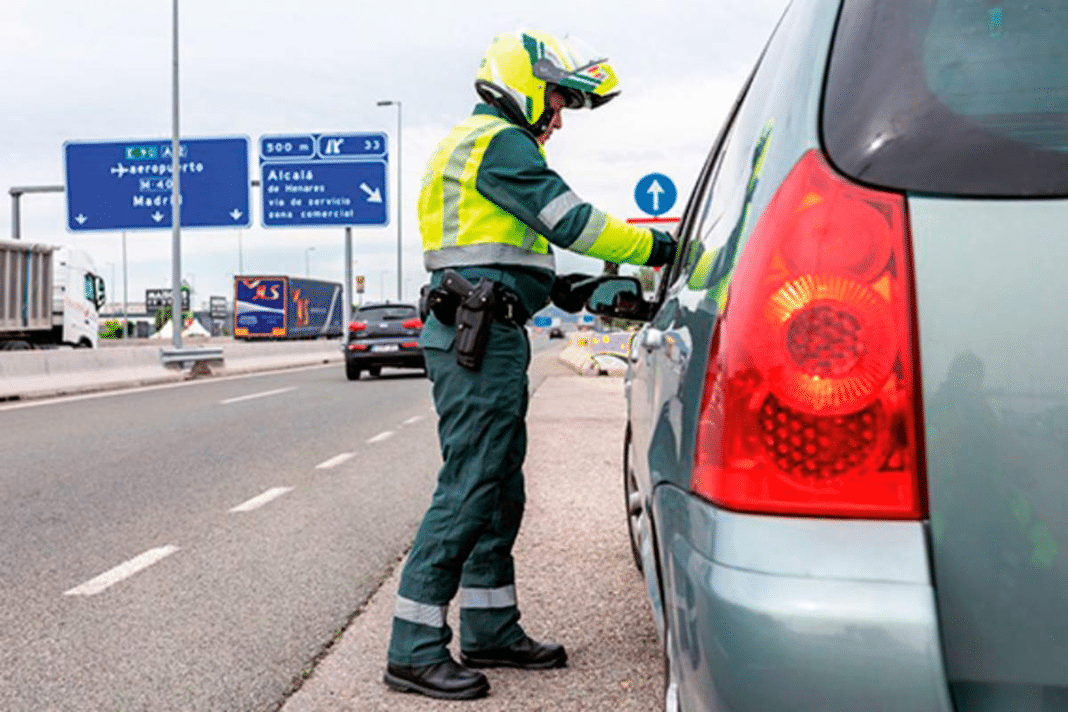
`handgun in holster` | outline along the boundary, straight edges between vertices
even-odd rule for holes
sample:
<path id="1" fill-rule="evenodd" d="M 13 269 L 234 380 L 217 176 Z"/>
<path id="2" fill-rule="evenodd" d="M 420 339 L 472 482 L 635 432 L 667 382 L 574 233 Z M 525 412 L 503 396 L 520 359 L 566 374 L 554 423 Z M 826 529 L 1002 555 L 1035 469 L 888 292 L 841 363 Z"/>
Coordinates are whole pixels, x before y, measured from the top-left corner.
<path id="1" fill-rule="evenodd" d="M 439 286 L 429 291 L 428 302 L 436 317 L 445 324 L 451 324 L 456 327 L 455 346 L 456 359 L 458 364 L 472 371 L 479 371 L 487 346 L 496 303 L 495 284 L 491 281 L 481 277 L 475 285 L 451 269 L 445 269 Z"/>

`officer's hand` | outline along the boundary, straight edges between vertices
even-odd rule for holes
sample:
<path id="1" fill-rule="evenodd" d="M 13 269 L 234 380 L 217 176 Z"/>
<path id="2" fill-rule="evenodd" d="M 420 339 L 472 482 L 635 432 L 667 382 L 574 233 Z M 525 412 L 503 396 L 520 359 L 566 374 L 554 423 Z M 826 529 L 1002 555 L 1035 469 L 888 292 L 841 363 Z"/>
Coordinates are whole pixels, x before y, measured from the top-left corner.
<path id="1" fill-rule="evenodd" d="M 595 278 L 581 273 L 573 273 L 565 275 L 558 275 L 554 283 L 550 297 L 553 304 L 565 311 L 571 313 L 576 313 L 582 309 L 596 285 Z"/>

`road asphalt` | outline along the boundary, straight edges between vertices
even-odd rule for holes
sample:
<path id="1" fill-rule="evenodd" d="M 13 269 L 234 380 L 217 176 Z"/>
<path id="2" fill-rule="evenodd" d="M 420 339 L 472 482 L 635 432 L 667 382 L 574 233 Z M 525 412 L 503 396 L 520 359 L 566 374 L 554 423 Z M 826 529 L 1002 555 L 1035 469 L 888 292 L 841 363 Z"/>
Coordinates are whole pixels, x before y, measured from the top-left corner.
<path id="1" fill-rule="evenodd" d="M 578 376 L 567 368 L 550 371 L 534 390 L 528 422 L 529 446 L 525 469 L 527 502 L 523 525 L 515 547 L 518 595 L 524 628 L 533 638 L 564 643 L 570 656 L 569 668 L 547 671 L 487 670 L 492 690 L 487 698 L 470 701 L 442 701 L 389 690 L 382 682 L 393 606 L 403 560 L 325 652 L 298 689 L 282 706 L 282 712 L 344 712 L 448 710 L 496 711 L 661 710 L 663 675 L 660 647 L 639 573 L 634 567 L 627 538 L 622 479 L 622 446 L 625 410 L 621 378 Z M 448 612 L 454 632 L 453 653 L 456 657 L 457 613 L 454 605 Z M 429 501 L 430 491 L 413 494 Z"/>
<path id="2" fill-rule="evenodd" d="M 351 712 L 470 709 L 474 712 L 515 711 L 662 710 L 663 671 L 661 650 L 640 575 L 633 565 L 627 535 L 622 479 L 622 443 L 626 416 L 622 379 L 585 366 L 584 359 L 566 358 L 570 350 L 536 349 L 531 370 L 532 396 L 528 421 L 529 448 L 525 468 L 527 500 L 524 521 L 514 550 L 522 625 L 533 638 L 563 643 L 569 652 L 569 668 L 545 671 L 488 670 L 490 696 L 476 701 L 450 702 L 390 691 L 382 682 L 393 606 L 403 560 L 307 671 L 293 694 L 279 704 L 281 712 Z M 105 387 L 99 374 L 89 371 L 65 375 L 51 374 L 45 388 L 33 389 L 36 380 L 5 378 L 10 390 L 25 397 L 85 392 Z M 113 388 L 136 384 L 136 369 L 126 368 Z M 450 626 L 458 631 L 456 607 L 450 608 Z M 411 493 L 429 503 L 431 491 Z M 282 365 L 254 362 L 252 370 Z"/>

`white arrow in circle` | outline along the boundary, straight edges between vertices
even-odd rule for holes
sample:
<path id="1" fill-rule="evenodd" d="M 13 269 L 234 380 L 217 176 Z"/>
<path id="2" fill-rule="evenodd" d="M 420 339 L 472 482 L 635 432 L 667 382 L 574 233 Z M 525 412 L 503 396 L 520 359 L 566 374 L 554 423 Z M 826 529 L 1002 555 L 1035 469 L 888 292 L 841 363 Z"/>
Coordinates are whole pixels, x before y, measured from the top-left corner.
<path id="1" fill-rule="evenodd" d="M 79 214 L 74 218 L 79 224 L 80 225 L 84 224 L 87 220 L 88 218 L 83 214 Z"/>
<path id="2" fill-rule="evenodd" d="M 164 215 L 158 211 L 155 212 L 155 213 L 151 215 L 152 219 L 158 223 L 164 218 Z"/>
<path id="3" fill-rule="evenodd" d="M 656 179 L 654 180 L 646 191 L 651 194 L 653 199 L 653 212 L 657 212 L 659 209 L 659 196 L 665 191 Z"/>
<path id="4" fill-rule="evenodd" d="M 373 190 L 365 183 L 361 183 L 359 187 L 368 195 L 367 202 L 378 203 L 382 203 L 382 198 L 378 187 Z"/>
<path id="5" fill-rule="evenodd" d="M 243 212 L 235 208 L 230 214 L 230 215 L 235 221 L 239 219 L 242 216 Z"/>

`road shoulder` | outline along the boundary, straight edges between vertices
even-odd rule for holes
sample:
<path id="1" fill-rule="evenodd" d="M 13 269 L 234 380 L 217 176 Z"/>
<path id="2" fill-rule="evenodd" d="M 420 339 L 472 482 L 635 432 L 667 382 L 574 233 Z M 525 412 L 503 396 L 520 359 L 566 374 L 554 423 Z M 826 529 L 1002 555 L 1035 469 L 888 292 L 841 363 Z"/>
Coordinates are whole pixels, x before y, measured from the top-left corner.
<path id="1" fill-rule="evenodd" d="M 622 440 L 625 417 L 621 379 L 550 375 L 537 388 L 530 406 L 528 455 L 526 464 L 527 504 L 523 526 L 515 548 L 518 592 L 525 630 L 535 638 L 556 640 L 568 648 L 571 663 L 567 669 L 535 672 L 490 669 L 491 696 L 470 702 L 445 702 L 389 691 L 382 682 L 392 609 L 401 567 L 397 567 L 284 707 L 282 712 L 334 712 L 360 710 L 432 710 L 462 708 L 483 712 L 525 710 L 653 710 L 661 706 L 662 668 L 659 645 L 638 571 L 634 569 L 626 534 L 622 486 Z M 450 609 L 451 624 L 456 631 L 456 607 Z"/>

